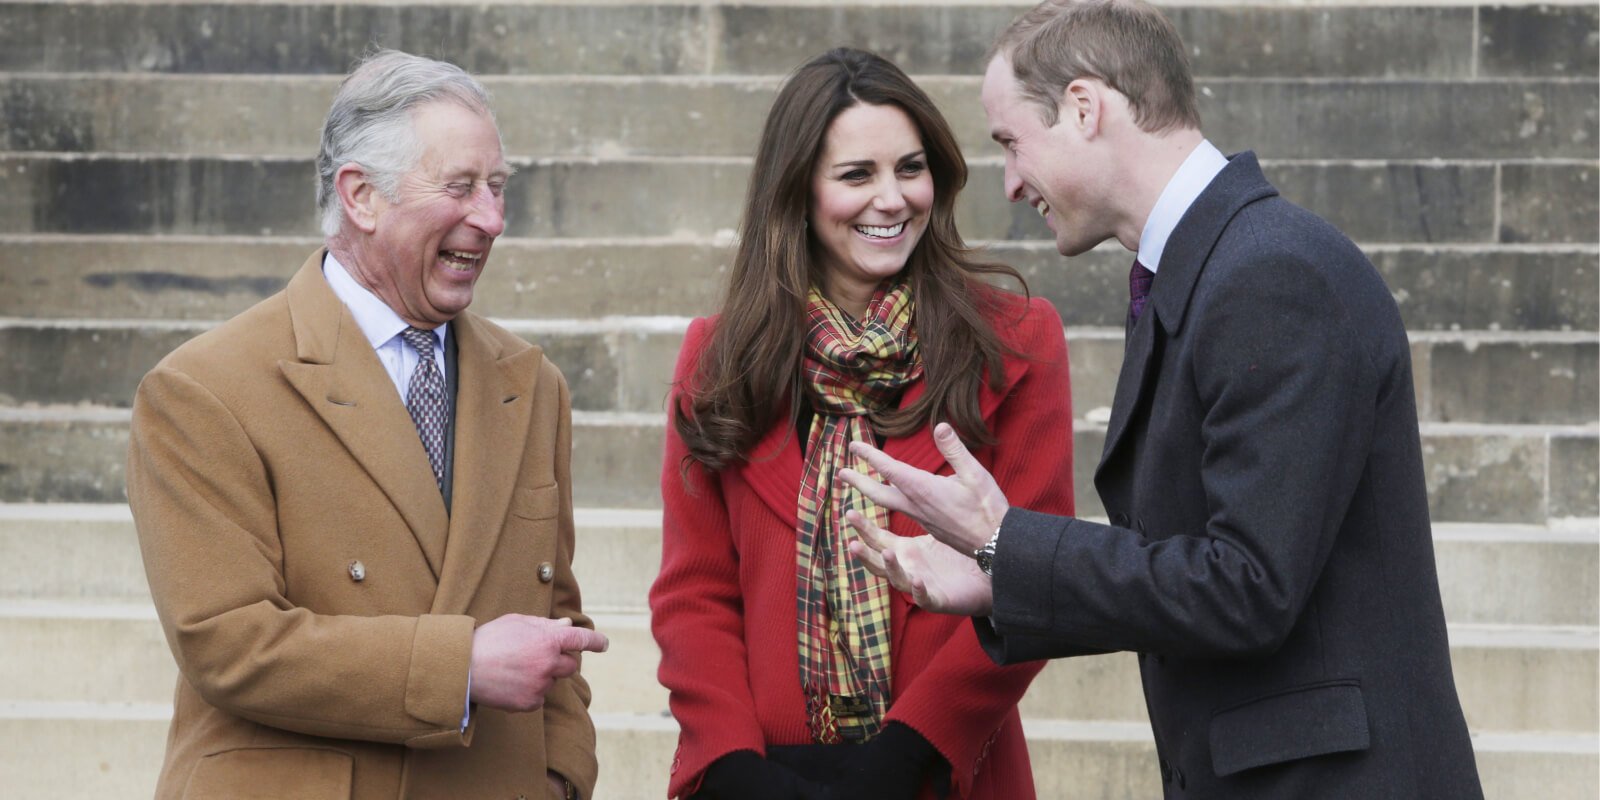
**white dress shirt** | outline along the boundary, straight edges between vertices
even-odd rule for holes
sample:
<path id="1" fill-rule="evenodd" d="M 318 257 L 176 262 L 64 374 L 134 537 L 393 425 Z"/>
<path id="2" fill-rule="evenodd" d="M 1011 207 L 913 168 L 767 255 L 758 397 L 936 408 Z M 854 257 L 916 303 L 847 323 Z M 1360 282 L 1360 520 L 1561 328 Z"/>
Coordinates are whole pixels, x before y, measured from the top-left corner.
<path id="1" fill-rule="evenodd" d="M 399 335 L 410 326 L 379 297 L 355 281 L 346 268 L 329 251 L 324 258 L 323 274 L 335 294 L 350 311 L 395 385 L 403 402 L 407 396 L 411 377 L 419 361 L 418 353 Z M 433 356 L 440 375 L 444 375 L 443 343 L 448 323 L 435 328 Z"/>
<path id="2" fill-rule="evenodd" d="M 1158 272 L 1161 258 L 1170 235 L 1187 210 L 1228 162 L 1225 156 L 1207 140 L 1203 141 L 1192 151 L 1167 184 L 1151 211 L 1141 235 L 1137 254 L 1138 262 L 1152 272 Z"/>

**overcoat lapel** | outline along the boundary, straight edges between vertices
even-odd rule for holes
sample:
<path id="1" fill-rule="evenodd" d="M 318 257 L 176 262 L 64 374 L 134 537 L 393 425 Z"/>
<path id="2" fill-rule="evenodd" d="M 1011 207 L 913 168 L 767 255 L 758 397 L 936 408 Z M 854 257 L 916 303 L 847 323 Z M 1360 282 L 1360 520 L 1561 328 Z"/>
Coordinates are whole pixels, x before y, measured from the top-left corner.
<path id="1" fill-rule="evenodd" d="M 279 367 L 287 379 L 382 490 L 406 522 L 436 580 L 443 564 L 449 520 L 426 455 L 413 423 L 387 373 L 352 316 L 329 287 L 320 271 L 325 250 L 319 250 L 291 280 L 286 291 L 297 351 L 297 361 L 280 360 Z"/>
<path id="2" fill-rule="evenodd" d="M 1214 245 L 1233 216 L 1250 203 L 1278 194 L 1261 172 L 1253 152 L 1235 154 L 1180 219 L 1169 239 L 1143 313 L 1129 335 L 1115 394 L 1102 457 L 1095 474 L 1097 489 L 1103 473 L 1124 441 L 1132 417 L 1141 406 L 1142 399 L 1155 382 L 1164 342 L 1180 332 L 1197 283 Z"/>
<path id="3" fill-rule="evenodd" d="M 514 491 L 528 435 L 542 350 L 533 346 L 507 355 L 480 318 L 464 313 L 452 323 L 458 347 L 459 385 L 456 405 L 453 511 L 449 524 L 449 545 L 432 613 L 464 614 L 475 595 L 496 547 Z"/>
<path id="4" fill-rule="evenodd" d="M 800 481 L 803 468 L 801 446 L 797 433 L 784 418 L 773 426 L 754 448 L 750 460 L 742 466 L 744 480 L 769 509 L 792 529 L 798 525 L 797 508 Z M 929 430 L 910 437 L 891 439 L 885 443 L 885 454 L 924 471 L 936 472 L 946 464 Z M 1018 359 L 1007 363 L 1005 380 L 999 391 L 994 391 L 985 383 L 980 386 L 979 405 L 982 418 L 987 422 L 1014 386 L 1028 372 L 1027 361 Z M 926 380 L 919 380 L 906 390 L 899 401 L 902 408 L 914 403 L 926 390 Z"/>

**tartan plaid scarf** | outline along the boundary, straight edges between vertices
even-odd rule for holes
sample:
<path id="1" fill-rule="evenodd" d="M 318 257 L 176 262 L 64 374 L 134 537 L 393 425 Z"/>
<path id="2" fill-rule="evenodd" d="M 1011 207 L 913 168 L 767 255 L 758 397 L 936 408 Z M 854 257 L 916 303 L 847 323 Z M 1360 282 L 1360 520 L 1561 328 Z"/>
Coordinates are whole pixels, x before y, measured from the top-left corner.
<path id="1" fill-rule="evenodd" d="M 810 428 L 798 501 L 797 560 L 798 596 L 797 603 L 800 676 L 806 699 L 810 731 L 816 743 L 862 742 L 879 733 L 890 696 L 889 586 L 850 556 L 846 545 L 850 531 L 842 518 L 846 509 L 858 509 L 876 525 L 887 528 L 889 514 L 852 488 L 834 485 L 835 471 L 846 466 L 877 478 L 866 462 L 853 463 L 847 447 L 851 441 L 872 441 L 868 413 L 893 406 L 904 388 L 922 376 L 922 366 L 912 325 L 913 303 L 908 285 L 881 286 L 871 299 L 863 322 L 851 318 L 812 287 L 807 298 L 808 329 L 802 375 L 815 412 Z"/>

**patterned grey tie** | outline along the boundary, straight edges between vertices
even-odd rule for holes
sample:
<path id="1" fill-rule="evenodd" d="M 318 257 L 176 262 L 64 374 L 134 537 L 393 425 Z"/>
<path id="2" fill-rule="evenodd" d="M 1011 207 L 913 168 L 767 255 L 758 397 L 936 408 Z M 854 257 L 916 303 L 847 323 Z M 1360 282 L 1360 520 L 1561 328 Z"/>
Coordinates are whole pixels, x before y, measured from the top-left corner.
<path id="1" fill-rule="evenodd" d="M 436 338 L 434 332 L 409 326 L 401 335 L 404 339 L 421 357 L 411 377 L 406 400 L 406 404 L 428 457 L 437 484 L 443 492 L 443 449 L 447 410 L 445 400 L 445 383 L 434 356 L 434 345 Z"/>

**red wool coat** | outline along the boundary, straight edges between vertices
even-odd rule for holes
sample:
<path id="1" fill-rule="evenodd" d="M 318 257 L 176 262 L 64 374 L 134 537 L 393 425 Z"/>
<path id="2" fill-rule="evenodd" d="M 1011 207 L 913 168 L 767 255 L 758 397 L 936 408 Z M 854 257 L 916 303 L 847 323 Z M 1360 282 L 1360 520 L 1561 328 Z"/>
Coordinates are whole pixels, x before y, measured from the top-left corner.
<path id="1" fill-rule="evenodd" d="M 688 451 L 671 424 L 667 425 L 662 487 L 664 511 L 662 568 L 650 592 L 651 624 L 662 654 L 659 676 L 681 731 L 668 788 L 668 796 L 684 796 L 698 788 L 706 767 L 722 756 L 742 749 L 764 754 L 766 746 L 810 743 L 797 656 L 795 536 L 803 445 L 786 421 L 780 421 L 757 445 L 754 458 L 713 475 L 694 465 L 685 484 L 680 471 Z M 914 607 L 908 595 L 891 591 L 891 705 L 886 719 L 910 726 L 935 746 L 950 765 L 957 797 L 1014 800 L 1035 796 L 1030 767 L 1016 704 L 1044 662 L 998 668 L 983 651 L 967 618 L 930 613 Z M 1004 390 L 981 389 L 980 408 L 998 443 L 975 453 L 1015 505 L 1058 514 L 1073 513 L 1070 393 L 1066 345 L 1060 318 L 1048 301 L 1016 299 L 992 323 L 1012 355 L 1006 357 Z M 949 474 L 927 428 L 883 443 L 887 454 L 920 468 Z M 675 373 L 675 387 L 691 377 L 714 322 L 699 318 L 690 324 Z M 889 529 L 901 535 L 919 535 L 923 530 L 903 515 L 893 514 Z M 922 381 L 909 388 L 901 403 L 913 402 L 926 387 Z"/>

